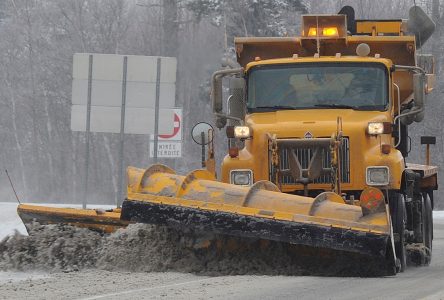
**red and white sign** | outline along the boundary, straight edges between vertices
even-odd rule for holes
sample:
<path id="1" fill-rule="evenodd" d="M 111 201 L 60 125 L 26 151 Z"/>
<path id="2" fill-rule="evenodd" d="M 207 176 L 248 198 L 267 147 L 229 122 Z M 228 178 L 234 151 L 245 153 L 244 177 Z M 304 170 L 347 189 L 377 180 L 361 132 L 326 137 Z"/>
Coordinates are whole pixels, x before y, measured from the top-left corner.
<path id="1" fill-rule="evenodd" d="M 182 157 L 181 153 L 182 147 L 182 143 L 178 141 L 164 142 L 166 141 L 158 141 L 158 148 L 157 157 L 160 158 L 178 158 Z M 154 143 L 152 140 L 150 143 L 150 157 L 154 157 Z"/>
<path id="2" fill-rule="evenodd" d="M 175 108 L 173 109 L 174 115 L 174 129 L 172 134 L 159 135 L 158 140 L 161 141 L 182 141 L 182 109 L 180 108 Z M 151 135 L 150 138 L 151 141 L 154 141 L 154 135 Z"/>
<path id="3" fill-rule="evenodd" d="M 174 108 L 174 129 L 172 134 L 159 135 L 158 142 L 157 157 L 162 158 L 176 158 L 181 157 L 182 139 L 182 132 L 183 128 L 182 121 L 182 108 Z M 150 157 L 154 157 L 154 135 L 150 135 Z"/>

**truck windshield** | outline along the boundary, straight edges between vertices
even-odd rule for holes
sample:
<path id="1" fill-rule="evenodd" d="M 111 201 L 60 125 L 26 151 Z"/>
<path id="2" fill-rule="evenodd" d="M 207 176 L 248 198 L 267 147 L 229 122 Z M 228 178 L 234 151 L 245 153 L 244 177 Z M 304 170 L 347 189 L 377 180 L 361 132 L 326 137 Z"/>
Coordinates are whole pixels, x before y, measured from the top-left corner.
<path id="1" fill-rule="evenodd" d="M 253 112 L 268 111 L 288 109 L 345 108 L 360 110 L 386 110 L 388 103 L 388 80 L 387 69 L 382 63 L 305 63 L 303 64 L 270 65 L 254 67 L 248 74 L 248 111 Z"/>

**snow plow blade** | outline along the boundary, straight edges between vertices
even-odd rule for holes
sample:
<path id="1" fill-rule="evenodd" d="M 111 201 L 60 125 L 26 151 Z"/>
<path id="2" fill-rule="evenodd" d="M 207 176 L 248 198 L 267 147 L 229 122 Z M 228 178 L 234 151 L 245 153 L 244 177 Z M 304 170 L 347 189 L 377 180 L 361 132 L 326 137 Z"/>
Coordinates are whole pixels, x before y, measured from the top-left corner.
<path id="1" fill-rule="evenodd" d="M 390 251 L 392 244 L 388 214 L 385 201 L 377 211 L 366 212 L 359 206 L 346 204 L 342 198 L 335 193 L 325 192 L 314 198 L 281 193 L 275 185 L 267 181 L 256 182 L 252 187 L 243 187 L 215 181 L 213 175 L 205 170 L 196 170 L 185 176 L 176 175 L 172 169 L 162 165 L 154 165 L 146 170 L 128 167 L 128 197 L 123 201 L 121 218 L 126 221 L 165 225 L 180 230 L 189 229 L 198 232 L 220 234 L 232 236 L 255 238 L 362 254 L 389 260 L 390 264 L 395 261 Z"/>
<path id="2" fill-rule="evenodd" d="M 36 205 L 20 204 L 17 209 L 18 215 L 22 220 L 27 230 L 29 231 L 33 223 L 37 222 L 42 225 L 55 224 L 63 224 L 86 228 L 103 233 L 111 233 L 122 227 L 126 227 L 129 223 L 120 219 L 120 209 L 104 210 L 96 209 L 61 208 Z"/>

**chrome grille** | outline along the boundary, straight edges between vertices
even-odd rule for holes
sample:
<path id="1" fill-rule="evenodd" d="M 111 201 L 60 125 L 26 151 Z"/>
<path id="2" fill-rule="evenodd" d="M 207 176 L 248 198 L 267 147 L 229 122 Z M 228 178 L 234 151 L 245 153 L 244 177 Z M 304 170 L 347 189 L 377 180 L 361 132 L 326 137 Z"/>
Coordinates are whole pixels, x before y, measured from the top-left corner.
<path id="1" fill-rule="evenodd" d="M 350 183 L 350 173 L 349 138 L 344 136 L 340 153 L 341 159 L 341 183 Z M 310 148 L 299 148 L 295 149 L 293 148 L 303 169 L 307 169 L 310 161 L 314 153 L 314 149 Z M 279 146 L 279 139 L 278 141 L 278 146 L 280 158 L 280 170 L 289 170 L 288 149 L 281 149 Z M 321 149 L 322 165 L 323 168 L 330 168 L 331 155 L 329 149 Z M 324 174 L 314 180 L 314 183 L 331 183 L 331 174 Z M 283 175 L 281 179 L 281 184 L 286 185 L 295 184 L 294 178 L 290 175 Z M 269 164 L 270 176 L 270 181 L 274 181 L 273 174 L 275 174 L 274 168 L 271 163 L 271 152 L 270 154 Z"/>

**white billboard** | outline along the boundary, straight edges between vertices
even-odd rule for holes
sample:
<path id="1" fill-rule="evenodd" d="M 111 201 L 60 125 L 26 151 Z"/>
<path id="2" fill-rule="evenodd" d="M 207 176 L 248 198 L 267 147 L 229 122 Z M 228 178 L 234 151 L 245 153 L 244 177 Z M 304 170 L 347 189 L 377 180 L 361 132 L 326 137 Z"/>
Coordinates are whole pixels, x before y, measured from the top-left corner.
<path id="1" fill-rule="evenodd" d="M 125 133 L 136 134 L 154 134 L 155 124 L 154 120 L 155 110 L 157 74 L 157 62 L 159 57 L 103 54 L 75 53 L 73 60 L 72 102 L 71 119 L 71 130 L 76 131 L 86 131 L 86 119 L 88 99 L 90 56 L 92 54 L 91 93 L 91 109 L 90 132 L 120 132 L 120 125 L 122 101 L 122 91 L 125 87 Z M 175 102 L 175 88 L 177 63 L 176 58 L 168 57 L 160 57 L 159 102 L 159 135 L 170 134 L 174 132 L 174 113 L 171 109 Z M 124 82 L 124 60 L 125 56 L 127 58 L 126 69 L 126 79 Z"/>
<path id="2" fill-rule="evenodd" d="M 119 133 L 121 124 L 121 107 L 91 106 L 90 132 Z M 150 108 L 129 108 L 131 107 L 125 109 L 125 133 L 138 134 L 150 134 L 154 131 L 155 113 L 154 109 Z M 71 108 L 71 128 L 75 131 L 86 131 L 86 125 L 87 107 L 84 105 L 73 105 Z M 167 135 L 174 132 L 174 111 L 171 109 L 159 109 L 159 126 L 158 130 L 160 135 Z"/>

